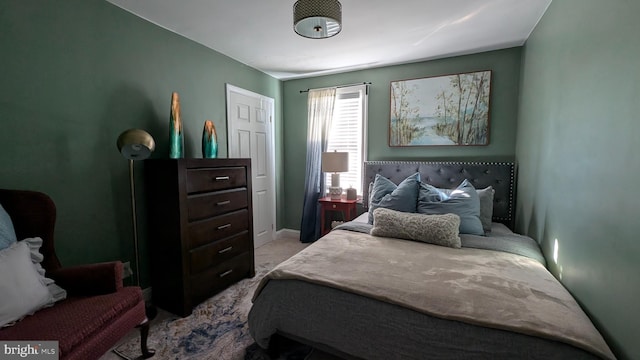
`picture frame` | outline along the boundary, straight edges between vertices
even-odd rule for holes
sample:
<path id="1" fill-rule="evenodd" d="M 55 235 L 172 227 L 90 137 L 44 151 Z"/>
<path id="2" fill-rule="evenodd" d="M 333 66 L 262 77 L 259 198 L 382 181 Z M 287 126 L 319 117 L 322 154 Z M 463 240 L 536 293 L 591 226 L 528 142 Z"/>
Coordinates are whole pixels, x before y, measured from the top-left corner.
<path id="1" fill-rule="evenodd" d="M 492 70 L 480 71 L 394 81 L 390 83 L 389 147 L 430 146 L 480 146 L 489 145 L 490 101 Z"/>

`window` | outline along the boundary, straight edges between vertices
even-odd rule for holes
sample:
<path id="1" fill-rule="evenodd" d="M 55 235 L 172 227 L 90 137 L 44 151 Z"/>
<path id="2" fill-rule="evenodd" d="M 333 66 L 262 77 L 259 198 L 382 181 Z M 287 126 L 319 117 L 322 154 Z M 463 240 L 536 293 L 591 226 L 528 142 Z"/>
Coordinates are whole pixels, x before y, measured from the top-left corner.
<path id="1" fill-rule="evenodd" d="M 367 85 L 352 86 L 339 88 L 336 91 L 336 98 L 334 106 L 334 114 L 329 135 L 327 151 L 349 152 L 349 171 L 340 173 L 340 186 L 344 189 L 352 187 L 357 190 L 358 195 L 362 195 L 363 167 L 363 163 L 366 159 L 367 92 Z M 331 184 L 331 175 L 329 172 L 326 176 L 326 184 Z"/>

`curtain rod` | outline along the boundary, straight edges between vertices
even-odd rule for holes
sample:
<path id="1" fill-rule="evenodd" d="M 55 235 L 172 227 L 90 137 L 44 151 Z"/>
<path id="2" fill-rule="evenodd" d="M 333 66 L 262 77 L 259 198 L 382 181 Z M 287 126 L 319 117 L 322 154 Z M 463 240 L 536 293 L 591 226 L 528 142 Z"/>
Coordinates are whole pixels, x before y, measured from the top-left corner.
<path id="1" fill-rule="evenodd" d="M 337 88 L 335 89 L 340 88 L 352 86 L 361 85 L 370 85 L 373 83 L 369 82 L 364 82 L 360 83 L 348 84 L 343 85 L 326 87 L 320 88 L 316 88 L 312 90 L 315 90 L 326 89 Z M 305 90 L 300 90 L 300 93 L 305 93 L 312 89 L 307 89 Z"/>

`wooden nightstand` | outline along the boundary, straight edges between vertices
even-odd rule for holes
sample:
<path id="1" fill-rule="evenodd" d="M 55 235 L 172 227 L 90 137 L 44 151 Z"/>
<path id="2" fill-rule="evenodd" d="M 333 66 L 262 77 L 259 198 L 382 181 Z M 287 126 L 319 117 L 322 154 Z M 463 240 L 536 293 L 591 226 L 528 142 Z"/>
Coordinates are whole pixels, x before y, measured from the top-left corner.
<path id="1" fill-rule="evenodd" d="M 327 211 L 337 212 L 341 212 L 345 221 L 350 221 L 355 219 L 357 210 L 356 206 L 357 200 L 347 200 L 343 198 L 338 200 L 333 200 L 329 197 L 324 197 L 319 200 L 321 207 L 321 235 L 323 236 L 328 233 L 331 229 L 326 226 L 326 217 L 325 215 Z"/>

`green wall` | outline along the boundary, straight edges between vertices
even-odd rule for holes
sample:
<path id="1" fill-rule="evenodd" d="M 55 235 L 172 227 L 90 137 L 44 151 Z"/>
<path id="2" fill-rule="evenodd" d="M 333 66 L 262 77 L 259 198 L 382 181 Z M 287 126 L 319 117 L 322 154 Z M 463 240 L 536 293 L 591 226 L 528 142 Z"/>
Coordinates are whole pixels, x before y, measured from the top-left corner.
<path id="1" fill-rule="evenodd" d="M 550 261 L 550 267 L 590 315 L 620 359 L 640 355 L 640 345 L 635 339 L 635 324 L 640 322 L 637 301 L 640 297 L 638 223 L 640 208 L 631 190 L 640 180 L 640 157 L 634 155 L 640 134 L 640 73 L 638 69 L 640 24 L 636 21 L 640 3 L 628 1 L 570 0 L 554 1 L 524 47 L 404 65 L 282 82 L 139 18 L 103 0 L 31 1 L 0 0 L 0 67 L 3 72 L 0 93 L 0 187 L 40 190 L 51 195 L 58 207 L 56 238 L 59 257 L 66 265 L 118 259 L 128 261 L 133 255 L 127 165 L 114 145 L 121 131 L 138 126 L 150 132 L 158 142 L 154 157 L 168 156 L 168 120 L 170 92 L 179 91 L 186 138 L 186 157 L 200 157 L 199 145 L 203 122 L 214 119 L 220 140 L 220 157 L 226 157 L 225 82 L 275 98 L 276 104 L 277 227 L 299 229 L 304 179 L 306 140 L 306 96 L 298 90 L 370 81 L 368 153 L 369 160 L 517 159 L 519 166 L 517 229 L 539 239 L 548 259 L 553 259 L 553 245 L 558 242 L 558 262 Z M 487 69 L 493 70 L 490 146 L 483 147 L 438 147 L 392 148 L 388 147 L 389 81 Z M 146 246 L 152 246 L 146 235 L 142 165 L 136 164 L 143 279 L 145 285 Z"/>
<path id="2" fill-rule="evenodd" d="M 379 68 L 319 77 L 284 81 L 284 167 L 287 171 L 284 180 L 285 197 L 283 227 L 299 230 L 303 203 L 304 183 L 306 160 L 307 112 L 307 94 L 299 91 L 309 89 L 356 83 L 371 82 L 369 94 L 368 131 L 368 160 L 439 160 L 452 159 L 513 160 L 515 156 L 515 139 L 521 53 L 521 48 L 512 48 L 504 50 L 495 51 L 431 61 Z M 431 147 L 389 147 L 388 135 L 390 108 L 390 81 L 417 78 L 492 69 L 492 82 L 490 130 L 490 144 L 486 146 L 456 147 L 451 146 Z"/>
<path id="3" fill-rule="evenodd" d="M 56 237 L 58 254 L 65 265 L 111 260 L 131 261 L 133 252 L 128 170 L 128 163 L 118 152 L 115 143 L 119 134 L 129 128 L 144 128 L 154 136 L 157 146 L 154 157 L 168 157 L 169 115 L 171 92 L 177 91 L 181 98 L 181 111 L 184 124 L 186 157 L 201 157 L 200 144 L 203 124 L 206 119 L 214 120 L 220 142 L 219 157 L 226 157 L 225 82 L 275 98 L 276 102 L 276 137 L 282 139 L 281 109 L 283 83 L 267 75 L 137 17 L 103 0 L 28 1 L 0 0 L 0 67 L 2 74 L 0 85 L 0 187 L 38 190 L 48 193 L 56 203 L 58 210 Z M 143 284 L 146 284 L 146 233 L 142 163 L 136 163 L 136 178 L 143 272 Z M 282 161 L 282 145 L 277 143 L 278 169 Z M 280 196 L 278 206 L 283 206 Z"/>
<path id="4" fill-rule="evenodd" d="M 552 271 L 576 298 L 601 331 L 619 358 L 638 358 L 640 351 L 637 326 L 640 321 L 639 301 L 640 295 L 640 204 L 633 190 L 640 182 L 640 158 L 637 153 L 640 142 L 640 62 L 639 21 L 640 3 L 632 1 L 565 0 L 553 2 L 524 47 L 516 153 L 519 166 L 517 228 L 540 241 Z M 554 243 L 558 242 L 557 263 L 553 261 Z"/>

